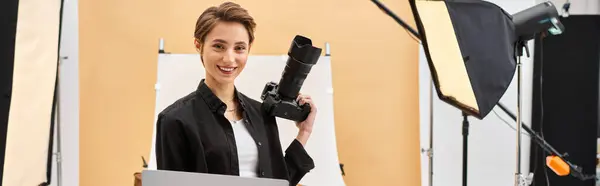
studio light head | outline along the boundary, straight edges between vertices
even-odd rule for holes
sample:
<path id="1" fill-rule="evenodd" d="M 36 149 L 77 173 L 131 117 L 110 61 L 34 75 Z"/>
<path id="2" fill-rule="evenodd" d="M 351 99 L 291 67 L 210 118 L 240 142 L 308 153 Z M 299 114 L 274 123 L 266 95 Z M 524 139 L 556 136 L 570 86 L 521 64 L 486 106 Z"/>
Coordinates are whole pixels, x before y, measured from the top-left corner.
<path id="1" fill-rule="evenodd" d="M 548 1 L 514 14 L 512 19 L 515 26 L 515 31 L 516 35 L 520 40 L 525 41 L 533 39 L 535 34 L 546 31 L 553 35 L 557 35 L 561 34 L 565 28 L 559 20 L 559 15 L 557 10 L 553 3 Z"/>
<path id="2" fill-rule="evenodd" d="M 268 82 L 263 90 L 261 97 L 263 101 L 262 106 L 270 115 L 295 121 L 304 121 L 310 112 L 310 107 L 308 104 L 300 105 L 296 100 L 304 81 L 310 72 L 312 66 L 316 64 L 321 54 L 322 50 L 321 48 L 314 47 L 311 40 L 303 36 L 297 35 L 292 42 L 292 43 L 288 52 L 288 59 L 286 65 L 279 83 L 272 82 Z"/>

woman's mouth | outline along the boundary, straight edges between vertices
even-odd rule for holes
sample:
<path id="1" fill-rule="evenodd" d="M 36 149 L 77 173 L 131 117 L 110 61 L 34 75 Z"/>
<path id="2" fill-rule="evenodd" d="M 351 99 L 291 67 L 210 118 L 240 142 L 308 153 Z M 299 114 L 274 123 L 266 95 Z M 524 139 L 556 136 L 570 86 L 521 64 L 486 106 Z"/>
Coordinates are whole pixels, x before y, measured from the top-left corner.
<path id="1" fill-rule="evenodd" d="M 232 74 L 237 67 L 230 67 L 218 66 L 217 64 L 218 69 L 224 74 Z"/>

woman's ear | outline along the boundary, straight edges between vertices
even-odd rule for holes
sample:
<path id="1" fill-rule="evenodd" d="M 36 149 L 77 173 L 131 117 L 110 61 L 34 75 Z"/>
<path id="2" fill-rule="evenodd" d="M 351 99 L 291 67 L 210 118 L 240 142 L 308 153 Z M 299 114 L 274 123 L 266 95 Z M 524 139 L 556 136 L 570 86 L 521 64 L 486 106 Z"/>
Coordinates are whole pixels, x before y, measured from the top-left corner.
<path id="1" fill-rule="evenodd" d="M 200 59 L 204 67 L 204 62 L 202 58 L 203 58 L 201 51 L 202 51 L 202 47 L 201 49 L 202 46 L 198 41 L 197 39 L 194 39 L 194 44 L 197 51 L 200 55 Z"/>
<path id="2" fill-rule="evenodd" d="M 203 49 L 200 47 L 202 47 L 201 43 L 196 39 L 194 39 L 194 44 L 197 51 L 199 52 Z"/>

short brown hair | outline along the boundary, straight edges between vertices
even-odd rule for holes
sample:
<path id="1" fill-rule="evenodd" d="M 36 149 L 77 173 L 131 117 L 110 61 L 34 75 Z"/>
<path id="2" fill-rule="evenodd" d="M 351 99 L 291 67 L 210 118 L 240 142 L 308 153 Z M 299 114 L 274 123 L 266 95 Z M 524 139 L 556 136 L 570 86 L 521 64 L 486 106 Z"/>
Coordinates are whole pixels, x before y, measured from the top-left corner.
<path id="1" fill-rule="evenodd" d="M 249 40 L 249 44 L 253 43 L 254 37 L 254 32 L 256 25 L 253 18 L 249 14 L 247 10 L 243 8 L 238 4 L 231 2 L 226 2 L 216 7 L 214 6 L 207 9 L 200 15 L 196 23 L 196 26 L 194 34 L 195 39 L 201 44 L 205 41 L 205 39 L 208 34 L 216 25 L 219 21 L 230 22 L 236 22 L 242 24 L 248 32 Z"/>

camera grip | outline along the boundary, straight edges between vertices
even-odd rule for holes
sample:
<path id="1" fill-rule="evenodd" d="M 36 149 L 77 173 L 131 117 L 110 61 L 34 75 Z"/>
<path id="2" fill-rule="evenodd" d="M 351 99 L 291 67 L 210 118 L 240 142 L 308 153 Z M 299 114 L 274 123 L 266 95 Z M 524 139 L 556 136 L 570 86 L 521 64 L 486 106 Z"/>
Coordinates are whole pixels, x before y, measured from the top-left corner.
<path id="1" fill-rule="evenodd" d="M 301 115 L 300 113 L 301 118 L 300 121 L 302 121 L 306 120 L 306 119 L 310 113 L 311 109 L 311 108 L 310 104 L 306 103 L 300 106 L 301 112 L 300 110 Z"/>

